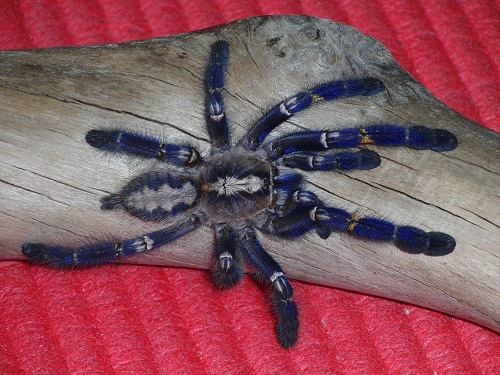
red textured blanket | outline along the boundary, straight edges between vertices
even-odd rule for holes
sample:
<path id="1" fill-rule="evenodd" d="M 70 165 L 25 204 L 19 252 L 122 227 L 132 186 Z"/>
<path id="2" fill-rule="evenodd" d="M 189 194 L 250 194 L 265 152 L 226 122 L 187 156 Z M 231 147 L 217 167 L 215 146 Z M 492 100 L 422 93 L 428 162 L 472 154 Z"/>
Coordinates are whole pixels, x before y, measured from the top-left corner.
<path id="1" fill-rule="evenodd" d="M 221 293 L 212 287 L 204 271 L 138 266 L 105 266 L 94 269 L 63 272 L 29 265 L 22 262 L 2 262 L 0 268 L 0 374 L 289 374 L 500 374 L 500 336 L 475 325 L 434 312 L 400 303 L 324 287 L 294 282 L 301 309 L 301 336 L 297 346 L 288 351 L 280 348 L 275 340 L 273 318 L 258 286 L 247 278 L 235 289 Z M 139 39 L 199 29 L 245 17 L 267 14 L 308 14 L 348 23 L 377 38 L 387 46 L 401 65 L 452 108 L 490 128 L 500 131 L 500 10 L 496 0 L 269 0 L 265 1 L 197 0 L 0 0 L 0 49 L 7 49 L 112 42 Z"/>

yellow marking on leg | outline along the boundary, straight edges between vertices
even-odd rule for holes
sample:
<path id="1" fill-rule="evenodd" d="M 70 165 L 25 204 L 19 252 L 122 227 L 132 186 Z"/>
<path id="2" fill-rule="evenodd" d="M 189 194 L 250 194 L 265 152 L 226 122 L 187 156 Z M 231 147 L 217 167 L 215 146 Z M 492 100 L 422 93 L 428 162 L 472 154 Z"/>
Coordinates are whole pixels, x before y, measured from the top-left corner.
<path id="1" fill-rule="evenodd" d="M 163 156 L 164 152 L 163 148 L 164 146 L 163 142 L 162 141 L 159 145 L 160 151 L 157 152 L 157 157 L 159 157 L 159 158 Z"/>
<path id="2" fill-rule="evenodd" d="M 348 231 L 352 231 L 357 224 L 357 221 L 361 220 L 359 219 L 361 218 L 355 215 L 351 215 L 350 222 L 348 227 Z"/>
<path id="3" fill-rule="evenodd" d="M 361 141 L 360 144 L 373 144 L 376 143 L 372 140 L 370 136 L 366 134 L 366 130 L 365 129 L 361 127 L 360 130 L 361 137 Z"/>
<path id="4" fill-rule="evenodd" d="M 114 248 L 116 257 L 117 257 L 121 255 L 122 249 L 121 243 L 114 243 Z"/>
<path id="5" fill-rule="evenodd" d="M 314 95 L 313 93 L 312 98 L 313 103 L 320 102 L 320 101 L 324 101 L 324 98 L 322 96 L 315 94 Z"/>

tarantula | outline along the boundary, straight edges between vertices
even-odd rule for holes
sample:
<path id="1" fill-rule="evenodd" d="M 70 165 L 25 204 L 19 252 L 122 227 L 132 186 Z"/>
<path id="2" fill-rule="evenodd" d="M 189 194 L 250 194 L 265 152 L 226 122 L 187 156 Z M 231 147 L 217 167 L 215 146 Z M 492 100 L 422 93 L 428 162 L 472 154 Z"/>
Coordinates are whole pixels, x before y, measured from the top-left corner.
<path id="1" fill-rule="evenodd" d="M 405 252 L 438 256 L 452 252 L 455 246 L 454 238 L 442 232 L 427 232 L 412 226 L 400 226 L 378 218 L 357 216 L 341 209 L 327 206 L 312 192 L 301 189 L 304 177 L 294 169 L 309 171 L 371 169 L 380 165 L 380 157 L 376 152 L 365 149 L 332 153 L 317 153 L 334 148 L 350 148 L 365 144 L 398 146 L 439 151 L 453 150 L 457 145 L 457 138 L 449 131 L 418 126 L 375 125 L 335 130 L 294 132 L 263 145 L 264 140 L 270 132 L 296 113 L 309 107 L 315 102 L 360 95 L 367 96 L 376 95 L 385 90 L 383 82 L 375 78 L 366 78 L 326 82 L 285 99 L 262 116 L 234 146 L 230 144 L 228 126 L 223 103 L 224 76 L 229 57 L 229 44 L 224 40 L 212 44 L 206 76 L 206 121 L 211 143 L 211 154 L 203 158 L 193 147 L 166 143 L 151 137 L 124 130 L 90 130 L 86 135 L 87 144 L 102 150 L 161 160 L 181 167 L 176 169 L 156 168 L 133 179 L 117 193 L 102 197 L 101 210 L 122 209 L 142 220 L 163 222 L 178 218 L 177 224 L 133 238 L 115 242 L 105 241 L 73 249 L 63 246 L 50 246 L 39 243 L 24 243 L 22 252 L 32 260 L 57 266 L 88 266 L 158 248 L 204 225 L 212 226 L 215 234 L 215 265 L 210 277 L 218 288 L 229 288 L 238 282 L 243 275 L 243 261 L 253 268 L 259 277 L 271 286 L 277 322 L 276 328 L 278 341 L 286 349 L 297 341 L 299 322 L 292 287 L 277 262 L 263 249 L 257 238 L 256 229 L 279 238 L 295 238 L 313 229 L 324 240 L 334 231 L 345 231 L 368 239 L 392 241 Z"/>

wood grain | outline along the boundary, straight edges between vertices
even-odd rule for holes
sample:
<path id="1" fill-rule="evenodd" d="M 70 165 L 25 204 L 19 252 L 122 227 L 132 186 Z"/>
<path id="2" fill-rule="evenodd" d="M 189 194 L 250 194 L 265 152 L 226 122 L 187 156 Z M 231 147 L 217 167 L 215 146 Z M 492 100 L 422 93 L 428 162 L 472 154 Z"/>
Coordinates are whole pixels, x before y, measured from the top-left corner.
<path id="1" fill-rule="evenodd" d="M 467 319 L 500 332 L 500 206 L 499 202 L 500 136 L 465 118 L 440 102 L 397 64 L 381 44 L 351 27 L 330 21 L 307 17 L 280 16 L 252 18 L 199 32 L 122 44 L 0 52 L 0 259 L 22 259 L 21 244 L 28 241 L 75 245 L 105 238 L 123 238 L 141 234 L 159 226 L 141 222 L 122 213 L 100 211 L 99 198 L 120 188 L 126 181 L 150 168 L 162 167 L 158 163 L 98 152 L 86 144 L 84 134 L 92 128 L 121 128 L 138 130 L 174 141 L 189 141 L 203 153 L 208 152 L 208 139 L 204 123 L 204 76 L 210 44 L 219 39 L 229 40 L 231 48 L 225 95 L 233 140 L 238 138 L 270 106 L 301 89 L 328 80 L 352 77 L 374 76 L 382 79 L 388 88 L 385 93 L 374 97 L 349 98 L 319 105 L 296 116 L 276 133 L 299 129 L 331 129 L 371 123 L 405 123 L 448 129 L 457 135 L 460 147 L 448 153 L 391 148 L 375 148 L 382 155 L 382 165 L 375 170 L 346 173 L 308 173 L 308 185 L 330 205 L 367 215 L 374 215 L 397 222 L 449 233 L 457 239 L 457 249 L 449 256 L 435 258 L 403 253 L 392 245 L 362 240 L 335 233 L 326 242 L 312 233 L 298 240 L 286 241 L 261 236 L 262 242 L 291 278 L 363 292 L 421 305 Z M 210 268 L 213 236 L 209 227 L 203 229 L 157 251 L 123 260 L 130 263 L 201 268 Z"/>

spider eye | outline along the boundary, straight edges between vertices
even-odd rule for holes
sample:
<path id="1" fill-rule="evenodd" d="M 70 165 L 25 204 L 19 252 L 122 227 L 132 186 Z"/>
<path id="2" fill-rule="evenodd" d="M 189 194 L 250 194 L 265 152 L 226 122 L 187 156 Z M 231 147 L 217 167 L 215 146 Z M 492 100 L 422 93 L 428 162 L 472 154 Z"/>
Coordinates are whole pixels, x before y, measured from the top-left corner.
<path id="1" fill-rule="evenodd" d="M 265 190 L 269 189 L 270 183 L 270 179 L 266 177 L 264 177 L 263 180 L 263 187 Z"/>

